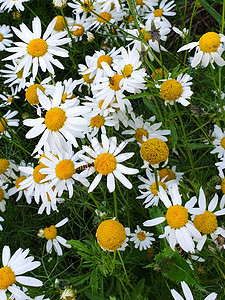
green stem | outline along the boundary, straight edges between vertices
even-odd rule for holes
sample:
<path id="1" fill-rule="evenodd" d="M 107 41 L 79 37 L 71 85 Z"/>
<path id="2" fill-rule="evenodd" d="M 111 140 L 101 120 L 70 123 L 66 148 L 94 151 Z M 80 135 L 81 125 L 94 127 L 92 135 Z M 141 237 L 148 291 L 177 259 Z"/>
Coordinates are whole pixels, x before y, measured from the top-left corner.
<path id="1" fill-rule="evenodd" d="M 23 3 L 24 6 L 29 10 L 30 10 L 30 11 L 35 17 L 38 16 L 26 3 Z M 47 27 L 47 25 L 41 20 L 40 20 L 42 24 L 46 29 Z"/>
<path id="2" fill-rule="evenodd" d="M 224 28 L 225 13 L 225 0 L 223 0 L 223 5 L 222 18 L 222 22 L 221 29 L 220 33 L 223 34 Z"/>
<path id="3" fill-rule="evenodd" d="M 100 210 L 100 209 L 99 205 L 97 201 L 92 194 L 93 193 L 89 193 L 90 198 L 92 199 L 98 209 Z"/>
<path id="4" fill-rule="evenodd" d="M 122 257 L 120 253 L 121 252 L 117 250 L 118 255 L 120 259 L 124 272 L 125 277 L 127 281 L 127 283 L 133 290 L 134 288 L 132 284 L 131 284 L 128 276 L 126 270 Z"/>
<path id="5" fill-rule="evenodd" d="M 187 153 L 190 163 L 193 174 L 196 179 L 197 179 L 194 165 L 192 155 L 189 148 L 187 144 L 187 139 L 185 130 L 184 126 L 180 113 L 178 109 L 177 104 L 178 103 L 174 102 L 174 106 L 179 120 L 180 122 L 183 134 L 184 141 L 185 141 L 184 143 Z"/>
<path id="6" fill-rule="evenodd" d="M 118 215 L 117 206 L 117 202 L 116 193 L 114 189 L 113 194 L 114 202 L 114 206 L 115 216 L 118 221 Z"/>
<path id="7" fill-rule="evenodd" d="M 215 73 L 213 68 L 211 64 L 211 68 L 212 78 L 214 84 L 218 99 L 221 111 L 225 119 L 225 112 L 221 97 L 221 69 L 219 66 L 219 85 L 218 87 L 216 81 L 215 77 Z"/>
<path id="8" fill-rule="evenodd" d="M 157 190 L 159 190 L 158 179 L 157 168 L 154 168 L 154 172 L 156 185 Z"/>

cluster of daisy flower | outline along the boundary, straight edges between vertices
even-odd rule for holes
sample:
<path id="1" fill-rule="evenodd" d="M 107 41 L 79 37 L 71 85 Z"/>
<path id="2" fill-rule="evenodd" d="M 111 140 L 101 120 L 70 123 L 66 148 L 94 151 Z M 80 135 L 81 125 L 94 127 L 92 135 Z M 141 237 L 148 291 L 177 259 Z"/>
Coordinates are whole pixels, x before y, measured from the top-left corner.
<path id="1" fill-rule="evenodd" d="M 164 232 L 160 236 L 175 252 L 178 244 L 186 253 L 196 254 L 201 251 L 209 236 L 214 242 L 219 236 L 225 237 L 225 230 L 217 224 L 219 217 L 225 215 L 225 182 L 223 170 L 225 166 L 225 134 L 216 124 L 213 133 L 215 149 L 210 153 L 217 153 L 220 160 L 217 164 L 222 183 L 215 188 L 222 190 L 223 195 L 220 201 L 218 195 L 214 195 L 208 205 L 202 186 L 199 190 L 198 198 L 194 196 L 185 201 L 180 187 L 185 175 L 169 160 L 170 150 L 169 142 L 171 131 L 163 127 L 162 122 L 157 122 L 155 115 L 148 116 L 144 111 L 140 116 L 136 111 L 136 99 L 143 99 L 150 86 L 161 101 L 160 108 L 166 109 L 167 104 L 174 105 L 177 111 L 178 104 L 185 107 L 191 104 L 193 92 L 191 88 L 193 77 L 178 68 L 175 72 L 170 72 L 162 65 L 157 70 L 152 66 L 152 75 L 149 68 L 149 62 L 160 61 L 156 56 L 168 51 L 163 45 L 172 29 L 183 38 L 187 37 L 188 32 L 184 27 L 182 31 L 172 26 L 167 17 L 175 16 L 175 1 L 136 0 L 136 6 L 132 8 L 123 0 L 71 1 L 53 0 L 54 7 L 62 9 L 66 6 L 71 10 L 71 16 L 55 15 L 43 31 L 42 22 L 38 16 L 34 17 L 31 26 L 22 23 L 18 27 L 4 25 L 0 26 L 0 51 L 4 51 L 3 61 L 12 61 L 0 70 L 6 88 L 0 96 L 1 104 L 0 129 L 0 139 L 8 142 L 12 141 L 18 127 L 26 130 L 25 137 L 32 146 L 32 160 L 16 162 L 6 156 L 0 158 L 0 230 L 3 231 L 8 198 L 15 195 L 16 202 L 25 197 L 28 206 L 33 202 L 38 205 L 38 214 L 60 213 L 59 204 L 65 202 L 65 198 L 73 198 L 77 187 L 82 188 L 92 197 L 92 193 L 99 185 L 113 195 L 115 201 L 115 191 L 123 186 L 130 191 L 133 187 L 133 177 L 138 183 L 139 194 L 136 198 L 149 212 L 153 206 L 160 208 L 162 215 L 139 223 L 132 229 L 125 227 L 118 220 L 116 203 L 114 216 L 101 215 L 102 222 L 98 226 L 96 233 L 97 242 L 102 249 L 109 252 L 122 251 L 133 242 L 135 248 L 141 251 L 150 249 L 156 240 L 152 232 L 145 231 L 144 227 L 162 225 Z M 27 257 L 29 251 L 20 249 L 10 258 L 9 246 L 5 246 L 2 251 L 3 266 L 0 270 L 0 298 L 5 299 L 11 293 L 10 299 L 29 299 L 29 290 L 14 285 L 42 286 L 41 280 L 19 275 L 37 268 L 40 264 Z M 224 49 L 225 35 L 209 32 L 201 36 L 199 42 L 192 42 L 181 47 L 178 52 L 195 49 L 194 56 L 190 60 L 190 67 L 194 68 L 212 66 L 224 66 L 225 62 L 222 56 Z M 66 239 L 58 235 L 58 229 L 69 221 L 67 217 L 53 225 L 40 229 L 37 235 L 47 240 L 46 251 L 51 255 L 53 248 L 59 257 L 63 255 L 62 247 L 71 248 Z M 81 43 L 92 43 L 97 35 L 102 36 L 102 47 L 84 56 L 84 61 L 75 62 L 71 55 L 73 49 Z M 14 9 L 22 12 L 28 4 L 28 0 L 0 0 L 0 9 L 4 11 Z M 68 63 L 76 66 L 79 75 L 65 78 L 63 71 Z M 21 115 L 20 109 L 14 110 L 14 106 L 22 97 L 28 112 Z M 186 283 L 182 282 L 182 289 L 187 299 L 192 294 Z M 173 289 L 172 296 L 176 299 L 183 298 Z M 135 148 L 131 153 L 124 150 L 129 146 Z M 216 294 L 212 293 L 210 298 L 205 299 L 215 299 Z M 75 300 L 74 293 L 71 295 L 64 293 Z M 44 299 L 44 295 L 34 299 Z M 61 299 L 65 299 L 62 292 Z M 139 172 L 143 174 L 135 176 Z"/>

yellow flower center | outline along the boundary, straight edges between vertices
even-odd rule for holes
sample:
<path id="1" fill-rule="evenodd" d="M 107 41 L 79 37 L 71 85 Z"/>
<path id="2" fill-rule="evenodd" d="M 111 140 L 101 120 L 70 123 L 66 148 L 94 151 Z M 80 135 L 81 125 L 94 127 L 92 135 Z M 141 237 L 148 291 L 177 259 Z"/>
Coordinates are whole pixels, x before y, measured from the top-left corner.
<path id="1" fill-rule="evenodd" d="M 154 17 L 162 17 L 164 11 L 161 9 L 156 9 L 154 12 Z"/>
<path id="2" fill-rule="evenodd" d="M 74 30 L 71 32 L 74 36 L 79 37 L 83 35 L 85 30 L 83 26 L 79 24 L 75 24 L 75 26 L 80 27 L 78 28 L 75 30 Z"/>
<path id="3" fill-rule="evenodd" d="M 223 140 L 220 141 L 220 145 L 224 148 L 222 149 L 225 149 L 225 137 L 221 139 Z"/>
<path id="4" fill-rule="evenodd" d="M 111 20 L 112 16 L 110 13 L 106 12 L 102 12 L 102 14 L 101 12 L 97 18 L 97 20 L 98 22 L 106 24 L 107 23 Z"/>
<path id="5" fill-rule="evenodd" d="M 161 140 L 156 138 L 153 138 L 146 141 L 142 144 L 140 152 L 142 159 L 148 162 L 152 165 L 158 164 L 164 161 L 168 158 L 169 152 L 169 150 L 167 144 Z"/>
<path id="6" fill-rule="evenodd" d="M 97 239 L 98 242 L 101 247 L 108 250 L 115 250 L 119 248 L 124 242 L 126 238 L 126 233 L 124 228 L 122 224 L 115 220 L 108 220 L 104 221 L 98 226 L 96 235 Z"/>
<path id="7" fill-rule="evenodd" d="M 113 61 L 112 58 L 108 55 L 103 55 L 99 57 L 97 63 L 97 68 L 102 69 L 101 63 L 104 62 L 106 62 L 110 67 Z"/>
<path id="8" fill-rule="evenodd" d="M 98 156 L 95 160 L 94 164 L 95 168 L 96 171 L 101 174 L 106 175 L 113 172 L 116 168 L 117 163 L 115 158 L 112 154 L 108 153 L 103 153 L 99 155 Z"/>
<path id="9" fill-rule="evenodd" d="M 88 83 L 89 84 L 93 83 L 95 76 L 91 78 L 90 77 L 90 73 L 88 74 L 84 74 L 83 77 L 84 81 Z"/>
<path id="10" fill-rule="evenodd" d="M 0 186 L 0 201 L 1 203 L 4 198 L 4 192 L 2 188 Z"/>
<path id="11" fill-rule="evenodd" d="M 151 36 L 146 30 L 145 32 L 145 28 L 142 28 L 141 31 L 143 35 L 146 42 L 149 42 L 147 41 L 151 40 Z"/>
<path id="12" fill-rule="evenodd" d="M 221 185 L 221 189 L 224 195 L 225 193 L 225 177 L 222 181 Z"/>
<path id="13" fill-rule="evenodd" d="M 173 101 L 177 100 L 181 96 L 183 92 L 183 88 L 181 84 L 181 83 L 174 79 L 168 79 L 161 85 L 160 94 L 161 96 L 164 100 Z"/>
<path id="14" fill-rule="evenodd" d="M 0 42 L 2 42 L 3 38 L 3 36 L 0 32 Z"/>
<path id="15" fill-rule="evenodd" d="M 0 290 L 5 290 L 11 285 L 15 283 L 16 279 L 16 277 L 14 273 L 11 269 L 10 267 L 6 266 L 1 268 L 0 269 Z"/>
<path id="16" fill-rule="evenodd" d="M 57 230 L 55 226 L 53 225 L 52 225 L 49 227 L 44 228 L 44 236 L 47 240 L 51 240 L 56 238 L 57 234 Z"/>
<path id="17" fill-rule="evenodd" d="M 111 77 L 109 81 L 109 85 L 112 90 L 116 91 L 120 90 L 119 84 L 121 80 L 123 77 L 122 75 L 116 74 L 115 75 Z"/>
<path id="18" fill-rule="evenodd" d="M 81 8 L 86 12 L 90 12 L 88 11 L 93 10 L 93 5 L 91 1 L 87 0 L 86 0 L 82 3 Z"/>
<path id="19" fill-rule="evenodd" d="M 35 105 L 39 104 L 39 101 L 37 93 L 37 89 L 40 89 L 44 94 L 45 90 L 44 87 L 40 84 L 33 84 L 28 87 L 26 91 L 25 96 L 27 100 L 31 105 Z"/>
<path id="20" fill-rule="evenodd" d="M 18 178 L 17 179 L 15 183 L 15 186 L 18 190 L 20 186 L 20 183 L 26 179 L 26 176 L 22 176 Z"/>
<path id="21" fill-rule="evenodd" d="M 156 196 L 158 196 L 158 190 L 156 182 L 155 182 L 151 185 L 151 189 L 150 187 L 152 193 Z M 165 183 L 164 183 L 160 181 L 158 181 L 158 186 L 162 186 L 164 189 L 165 190 L 166 190 L 166 186 Z"/>
<path id="22" fill-rule="evenodd" d="M 66 24 L 63 17 L 59 15 L 59 16 L 54 17 L 53 20 L 56 18 L 57 19 L 56 22 L 54 29 L 56 31 L 61 32 L 59 31 L 64 31 L 65 27 L 66 29 Z"/>
<path id="23" fill-rule="evenodd" d="M 43 167 L 43 165 L 39 165 L 35 167 L 33 173 L 33 177 L 34 181 L 38 184 L 42 184 L 39 182 L 44 179 L 47 175 L 48 174 L 42 174 L 40 173 L 40 169 L 44 168 Z"/>
<path id="24" fill-rule="evenodd" d="M 214 32 L 209 32 L 203 35 L 202 36 L 199 41 L 199 46 L 200 50 L 206 53 L 216 52 L 218 48 L 220 45 L 220 38 L 219 34 L 218 34 Z"/>
<path id="25" fill-rule="evenodd" d="M 147 130 L 146 130 L 142 128 L 139 128 L 135 130 L 135 138 L 137 142 L 142 143 L 143 143 L 143 137 L 146 136 L 144 137 L 148 138 L 148 134 Z"/>
<path id="26" fill-rule="evenodd" d="M 65 159 L 61 161 L 56 165 L 55 172 L 56 176 L 61 180 L 66 180 L 72 177 L 72 176 L 75 172 L 74 164 L 71 160 L 67 159 Z"/>
<path id="27" fill-rule="evenodd" d="M 27 53 L 33 57 L 40 57 L 46 54 L 47 52 L 48 46 L 46 42 L 42 39 L 34 39 L 30 41 L 27 47 Z"/>
<path id="28" fill-rule="evenodd" d="M 179 205 L 176 205 L 172 206 L 167 210 L 166 217 L 165 217 L 169 226 L 174 229 L 177 229 L 182 227 L 186 224 L 188 223 L 188 210 L 184 207 Z"/>
<path id="29" fill-rule="evenodd" d="M 12 96 L 7 99 L 7 103 L 11 103 L 14 99 L 14 96 Z"/>
<path id="30" fill-rule="evenodd" d="M 24 68 L 23 68 L 18 72 L 16 74 L 19 79 L 22 79 L 23 75 L 23 72 Z"/>
<path id="31" fill-rule="evenodd" d="M 134 21 L 134 19 L 132 15 L 129 15 L 128 19 L 128 23 L 130 23 Z"/>
<path id="32" fill-rule="evenodd" d="M 67 119 L 65 111 L 63 109 L 56 107 L 55 107 L 47 111 L 47 112 L 45 116 L 45 124 L 48 129 L 53 131 L 57 131 L 63 127 L 66 120 Z"/>
<path id="33" fill-rule="evenodd" d="M 161 79 L 162 77 L 162 68 L 157 68 L 156 70 L 155 68 L 155 73 L 153 71 L 152 75 L 152 79 L 155 81 L 157 78 L 156 79 L 157 74 Z M 165 72 L 164 70 L 164 74 L 165 76 Z M 156 75 L 154 74 L 156 73 Z"/>
<path id="34" fill-rule="evenodd" d="M 167 178 L 163 181 L 166 182 L 167 182 L 173 179 L 176 179 L 176 175 L 171 169 L 167 169 L 165 168 L 161 170 L 160 170 L 158 174 L 160 178 L 160 180 L 161 180 L 167 176 Z"/>
<path id="35" fill-rule="evenodd" d="M 131 64 L 129 64 L 125 66 L 122 72 L 123 73 L 123 77 L 125 78 L 130 77 L 131 73 L 132 75 L 133 69 Z"/>
<path id="36" fill-rule="evenodd" d="M 194 225 L 198 231 L 204 234 L 210 234 L 214 232 L 217 228 L 218 225 L 216 215 L 209 211 L 205 211 L 204 213 L 200 215 L 196 215 L 193 222 L 194 224 Z"/>
<path id="37" fill-rule="evenodd" d="M 5 130 L 7 126 L 7 122 L 8 122 L 6 119 L 2 118 L 0 120 L 0 133 L 3 133 Z"/>
<path id="38" fill-rule="evenodd" d="M 136 0 L 136 4 L 142 6 L 144 5 L 144 0 Z"/>
<path id="39" fill-rule="evenodd" d="M 145 240 L 146 238 L 146 234 L 145 233 L 141 231 L 141 233 L 140 231 L 137 235 L 137 238 L 141 241 Z"/>
<path id="40" fill-rule="evenodd" d="M 105 121 L 104 117 L 100 115 L 98 115 L 96 116 L 91 118 L 90 123 L 90 124 L 93 128 L 95 127 L 99 128 L 104 125 Z"/>
<path id="41" fill-rule="evenodd" d="M 0 174 L 4 174 L 6 172 L 9 167 L 9 161 L 6 159 L 0 159 Z"/>

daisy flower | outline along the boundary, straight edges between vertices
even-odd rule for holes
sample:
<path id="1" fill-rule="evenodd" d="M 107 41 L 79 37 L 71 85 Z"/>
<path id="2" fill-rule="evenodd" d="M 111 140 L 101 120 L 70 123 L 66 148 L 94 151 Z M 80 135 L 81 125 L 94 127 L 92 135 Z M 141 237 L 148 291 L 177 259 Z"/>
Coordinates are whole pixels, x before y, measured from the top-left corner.
<path id="1" fill-rule="evenodd" d="M 165 177 L 164 179 L 160 179 L 159 174 L 157 177 L 157 183 L 156 182 L 155 178 L 155 174 L 153 173 L 148 169 L 146 169 L 146 174 L 147 178 L 146 178 L 142 176 L 138 176 L 138 179 L 143 182 L 142 184 L 138 186 L 139 192 L 142 194 L 139 196 L 135 198 L 138 199 L 142 199 L 146 198 L 143 204 L 147 208 L 151 206 L 158 206 L 159 201 L 158 187 L 162 186 L 163 189 L 164 187 L 164 190 L 167 190 L 167 184 L 163 181 L 165 181 Z M 158 186 L 157 188 L 157 184 L 158 184 Z"/>
<path id="2" fill-rule="evenodd" d="M 0 215 L 0 222 L 4 222 L 4 220 Z M 0 231 L 4 230 L 3 229 L 2 225 L 0 223 Z"/>
<path id="3" fill-rule="evenodd" d="M 130 236 L 130 229 L 128 228 L 124 228 L 124 226 L 114 218 L 115 219 L 107 220 L 101 222 L 97 229 L 96 234 L 96 238 L 99 245 L 104 251 L 114 252 L 116 250 L 120 251 L 124 251 L 127 245 L 128 240 L 130 239 L 126 236 Z"/>
<path id="4" fill-rule="evenodd" d="M 37 91 L 38 89 L 42 91 L 45 95 L 51 95 L 53 90 L 54 90 L 54 86 L 50 84 L 51 80 L 51 77 L 48 77 L 36 84 L 33 78 L 31 78 L 29 83 L 28 81 L 26 84 L 27 89 L 25 91 L 25 97 L 29 104 L 34 105 L 38 105 L 39 103 L 39 97 L 38 99 Z"/>
<path id="5" fill-rule="evenodd" d="M 0 158 L 0 180 L 1 180 L 5 182 L 10 181 L 10 178 L 15 179 L 17 179 L 17 177 L 14 171 L 18 172 L 18 168 L 14 163 L 14 162 L 4 158 Z"/>
<path id="6" fill-rule="evenodd" d="M 187 37 L 189 30 L 185 28 L 184 28 L 181 30 L 174 26 L 173 25 L 172 30 L 176 33 L 183 39 L 186 37 Z"/>
<path id="7" fill-rule="evenodd" d="M 220 206 L 223 207 L 224 207 L 225 203 L 225 179 L 224 172 L 220 169 L 218 169 L 220 178 L 221 178 L 221 182 L 222 181 L 220 185 L 216 185 L 215 188 L 215 189 L 220 190 L 222 191 L 223 195 L 220 202 Z"/>
<path id="8" fill-rule="evenodd" d="M 115 190 L 115 176 L 126 188 L 131 189 L 133 184 L 122 174 L 132 175 L 130 174 L 136 174 L 139 172 L 137 169 L 129 168 L 120 163 L 127 160 L 133 156 L 134 152 L 120 154 L 127 144 L 126 142 L 122 142 L 117 148 L 117 141 L 116 137 L 109 138 L 103 134 L 101 136 L 102 143 L 100 144 L 95 136 L 91 142 L 92 149 L 88 146 L 83 146 L 83 148 L 89 156 L 81 155 L 79 157 L 87 163 L 94 163 L 93 170 L 97 172 L 97 175 L 91 184 L 88 191 L 89 193 L 94 190 L 101 180 L 103 175 L 107 177 L 107 187 L 110 193 Z"/>
<path id="9" fill-rule="evenodd" d="M 88 12 L 92 12 L 90 11 L 94 9 L 94 2 L 90 0 L 85 0 L 81 2 L 77 2 L 76 0 L 72 0 L 74 3 L 69 2 L 68 5 L 70 7 L 74 9 L 73 12 L 75 15 L 83 13 L 81 14 L 84 14 L 86 16 Z"/>
<path id="10" fill-rule="evenodd" d="M 0 104 L 0 107 L 4 107 L 10 105 L 11 105 L 11 104 L 15 99 L 19 99 L 21 97 L 17 96 L 18 91 L 18 87 L 16 85 L 16 88 L 11 87 L 11 93 L 5 92 L 2 93 L 4 94 L 0 94 L 0 99 L 2 99 L 3 103 L 4 104 Z"/>
<path id="11" fill-rule="evenodd" d="M 78 72 L 82 77 L 81 79 L 77 80 L 77 85 L 80 85 L 79 89 L 77 90 L 81 92 L 81 89 L 83 85 L 86 85 L 88 88 L 88 92 L 90 95 L 90 89 L 94 81 L 95 77 L 95 75 L 91 76 L 91 74 L 86 72 L 91 66 L 90 56 L 85 56 L 85 59 L 86 65 L 82 64 L 78 64 Z"/>
<path id="12" fill-rule="evenodd" d="M 171 24 L 167 19 L 166 17 L 169 16 L 175 16 L 176 14 L 176 12 L 172 12 L 171 10 L 177 5 L 173 2 L 175 1 L 170 1 L 167 3 L 165 3 L 169 0 L 162 0 L 159 5 L 159 8 L 155 9 L 152 4 L 150 7 L 151 12 L 147 14 L 146 15 L 147 22 L 149 22 L 154 21 L 158 19 L 168 25 L 170 28 Z"/>
<path id="13" fill-rule="evenodd" d="M 160 170 L 158 173 L 160 180 L 164 180 L 165 183 L 168 182 L 171 184 L 172 183 L 174 183 L 178 185 L 181 180 L 182 182 L 182 178 L 184 173 L 182 172 L 177 172 L 176 170 L 176 166 L 174 166 L 171 168 L 167 167 Z"/>
<path id="14" fill-rule="evenodd" d="M 49 227 L 44 228 L 39 230 L 38 236 L 42 238 L 47 238 L 46 251 L 51 254 L 52 252 L 52 248 L 54 248 L 54 249 L 59 256 L 62 256 L 63 254 L 60 244 L 68 248 L 71 248 L 71 245 L 67 244 L 67 240 L 57 234 L 58 228 L 62 226 L 68 222 L 69 221 L 68 218 L 65 218 L 59 222 L 56 225 L 52 225 Z"/>
<path id="15" fill-rule="evenodd" d="M 167 138 L 163 135 L 168 135 L 170 134 L 170 130 L 157 130 L 161 127 L 162 123 L 157 123 L 150 125 L 150 122 L 154 122 L 155 120 L 155 116 L 151 117 L 147 122 L 144 122 L 142 115 L 137 117 L 136 117 L 134 113 L 131 113 L 131 115 L 132 121 L 131 118 L 128 122 L 128 126 L 132 128 L 133 129 L 127 130 L 122 132 L 123 135 L 133 135 L 133 137 L 126 140 L 128 142 L 132 142 L 136 141 L 137 142 L 139 146 L 141 146 L 145 140 L 152 138 L 158 138 L 162 140 L 163 141 L 167 141 Z"/>
<path id="16" fill-rule="evenodd" d="M 52 56 L 54 55 L 62 57 L 68 57 L 68 51 L 59 47 L 69 42 L 71 40 L 68 38 L 63 38 L 68 32 L 60 32 L 57 34 L 51 35 L 55 26 L 56 20 L 51 21 L 46 30 L 42 38 L 41 37 L 41 33 L 42 31 L 41 22 L 38 16 L 33 19 L 32 26 L 33 32 L 30 31 L 27 26 L 23 22 L 20 26 L 20 30 L 14 27 L 11 27 L 15 33 L 23 42 L 14 42 L 16 47 L 7 48 L 7 51 L 16 53 L 4 59 L 5 60 L 11 60 L 17 58 L 21 58 L 17 68 L 17 72 L 23 69 L 23 77 L 26 78 L 32 65 L 32 74 L 34 79 L 37 74 L 39 66 L 43 72 L 49 71 L 52 74 L 54 74 L 54 70 L 52 64 L 56 66 L 61 69 L 64 69 L 63 65 L 56 59 Z"/>
<path id="17" fill-rule="evenodd" d="M 7 191 L 6 191 L 8 187 L 8 183 L 7 185 L 4 185 L 4 182 L 0 181 L 0 210 L 3 212 L 5 212 L 6 208 L 5 209 L 6 203 L 5 199 L 9 199 L 9 195 Z"/>
<path id="18" fill-rule="evenodd" d="M 169 149 L 166 143 L 160 139 L 158 138 L 152 138 L 145 141 L 143 142 L 140 149 L 140 154 L 144 162 L 143 168 L 149 167 L 149 163 L 153 168 L 158 168 L 160 163 L 164 162 L 164 165 L 167 164 L 168 160 L 169 153 Z"/>
<path id="19" fill-rule="evenodd" d="M 224 202 L 220 202 L 220 209 L 215 211 L 218 204 L 218 196 L 217 194 L 213 197 L 208 206 L 208 211 L 206 205 L 206 198 L 202 186 L 199 191 L 199 195 L 198 202 L 199 207 L 195 208 L 194 206 L 197 202 L 197 197 L 192 197 L 188 202 L 188 206 L 192 205 L 189 212 L 193 214 L 192 219 L 193 219 L 193 223 L 196 229 L 204 235 L 196 239 L 197 243 L 198 241 L 197 248 L 200 252 L 201 251 L 207 239 L 207 234 L 209 234 L 214 241 L 219 235 L 225 236 L 225 230 L 221 227 L 218 226 L 217 216 L 221 216 L 225 214 Z"/>
<path id="20" fill-rule="evenodd" d="M 214 32 L 208 32 L 204 34 L 203 34 L 198 42 L 192 42 L 188 44 L 181 47 L 178 51 L 178 52 L 186 50 L 190 51 L 196 47 L 194 56 L 191 62 L 191 67 L 193 68 L 197 67 L 201 62 L 202 67 L 207 67 L 209 63 L 211 63 L 212 67 L 214 62 L 219 66 L 223 66 L 225 65 L 225 61 L 224 60 L 221 56 L 224 50 L 224 46 L 223 44 L 225 41 L 225 36 L 222 34 L 218 34 Z"/>
<path id="21" fill-rule="evenodd" d="M 82 15 L 76 14 L 75 19 L 69 18 L 68 21 L 68 25 L 71 35 L 75 42 L 81 41 L 88 30 L 92 24 L 92 18 L 90 17 L 87 18 L 83 13 Z M 72 46 L 72 44 L 70 41 L 70 46 Z"/>
<path id="22" fill-rule="evenodd" d="M 144 250 L 142 249 L 146 250 L 150 247 L 151 247 L 153 241 L 155 241 L 155 238 L 153 238 L 153 233 L 151 233 L 144 231 L 137 225 L 137 229 L 132 233 L 129 235 L 131 236 L 130 241 L 134 242 L 135 246 L 135 248 L 139 248 L 140 251 Z"/>
<path id="23" fill-rule="evenodd" d="M 98 1 L 96 2 L 101 4 L 101 8 L 103 11 L 107 11 L 107 10 L 115 7 L 115 8 L 118 13 L 121 12 L 121 11 L 123 7 L 123 3 L 126 1 L 122 0 L 123 1 L 115 0 L 96 0 Z"/>
<path id="24" fill-rule="evenodd" d="M 4 135 L 8 138 L 9 138 L 10 140 L 11 136 L 8 130 L 9 127 L 18 127 L 19 125 L 19 119 L 13 119 L 14 116 L 18 114 L 18 111 L 13 111 L 9 110 L 1 119 L 0 117 L 0 138 Z"/>
<path id="25" fill-rule="evenodd" d="M 71 148 L 68 153 L 66 152 L 57 152 L 57 156 L 47 151 L 39 161 L 45 166 L 39 171 L 45 176 L 41 182 L 46 182 L 49 188 L 54 188 L 54 192 L 60 197 L 64 190 L 68 190 L 70 199 L 73 195 L 73 187 L 76 180 L 80 182 L 87 187 L 89 186 L 89 181 L 84 177 L 85 172 L 77 173 L 75 169 L 79 166 L 80 158 L 81 151 L 74 153 Z"/>
<path id="26" fill-rule="evenodd" d="M 1 74 L 1 76 L 7 78 L 4 82 L 4 84 L 8 85 L 10 87 L 14 85 L 18 88 L 18 92 L 25 88 L 26 82 L 26 78 L 23 77 L 23 67 L 18 73 L 17 69 L 20 61 L 21 60 L 15 59 L 13 60 L 12 61 L 13 65 L 6 64 L 4 67 L 8 69 L 6 69 L 0 70 Z M 29 77 L 30 73 L 31 72 L 28 72 L 27 77 Z"/>
<path id="27" fill-rule="evenodd" d="M 185 297 L 184 299 L 176 290 L 172 289 L 171 292 L 172 295 L 175 300 L 194 300 L 192 293 L 188 285 L 183 281 L 181 283 L 182 290 Z M 207 296 L 207 297 L 203 299 L 206 300 L 215 300 L 217 296 L 217 294 L 215 293 L 211 293 L 211 294 Z"/>
<path id="28" fill-rule="evenodd" d="M 30 250 L 28 249 L 24 250 L 20 248 L 11 256 L 10 250 L 9 246 L 4 246 L 2 252 L 2 261 L 3 267 L 0 268 L 0 298 L 6 300 L 8 295 L 6 293 L 10 292 L 13 297 L 20 299 L 30 299 L 20 288 L 16 283 L 23 285 L 34 287 L 39 287 L 43 285 L 42 281 L 29 276 L 20 276 L 25 273 L 34 270 L 42 264 L 39 262 L 33 261 L 35 257 L 31 256 L 27 257 Z"/>
<path id="29" fill-rule="evenodd" d="M 0 25 L 0 51 L 6 50 L 5 49 L 5 48 L 11 45 L 12 41 L 9 39 L 7 38 L 11 38 L 13 35 L 14 34 L 10 33 L 10 27 L 5 25 Z"/>
<path id="30" fill-rule="evenodd" d="M 121 52 L 121 59 L 117 62 L 119 63 L 113 63 L 113 67 L 114 69 L 118 74 L 123 76 L 123 77 L 120 84 L 123 86 L 123 89 L 130 93 L 140 93 L 142 90 L 147 88 L 146 86 L 146 82 L 145 78 L 147 74 L 144 68 L 141 68 L 142 63 L 139 52 L 134 48 L 131 51 L 129 47 L 127 51 L 124 47 L 122 47 Z"/>
<path id="31" fill-rule="evenodd" d="M 218 158 L 225 158 L 225 134 L 223 130 L 216 125 L 214 125 L 214 132 L 213 130 L 212 135 L 213 139 L 214 137 L 213 144 L 216 147 L 209 153 L 213 154 L 218 153 Z"/>
<path id="32" fill-rule="evenodd" d="M 190 86 L 192 85 L 192 81 L 191 83 L 192 78 L 190 75 L 186 74 L 179 74 L 176 79 L 171 79 L 173 78 L 168 77 L 168 79 L 162 80 L 160 80 L 164 82 L 160 85 L 157 84 L 156 87 L 160 89 L 160 95 L 163 100 L 164 100 L 166 105 L 168 104 L 173 105 L 175 101 L 176 102 L 180 103 L 184 106 L 187 106 L 191 103 L 186 99 L 190 99 L 193 93 L 191 90 Z"/>
<path id="33" fill-rule="evenodd" d="M 84 134 L 88 132 L 88 121 L 79 115 L 83 114 L 88 113 L 89 109 L 86 107 L 79 106 L 79 101 L 75 98 L 71 100 L 65 101 L 65 103 L 61 103 L 64 92 L 64 88 L 61 82 L 57 82 L 55 88 L 52 101 L 42 92 L 38 88 L 38 93 L 39 101 L 42 107 L 46 112 L 45 117 L 41 117 L 37 119 L 27 119 L 23 121 L 24 125 L 32 127 L 26 135 L 26 139 L 32 139 L 37 136 L 42 135 L 42 136 L 35 148 L 33 153 L 37 152 L 42 148 L 45 143 L 49 144 L 51 149 L 57 148 L 61 151 L 66 150 L 66 140 L 70 143 L 74 145 L 74 147 L 78 147 L 78 142 L 77 144 L 76 138 L 84 138 Z"/>
<path id="34" fill-rule="evenodd" d="M 155 6 L 159 5 L 158 4 L 158 0 L 135 0 L 136 9 L 138 10 L 139 15 L 143 15 L 144 13 L 148 12 L 150 7 Z"/>
<path id="35" fill-rule="evenodd" d="M 200 233 L 195 227 L 192 222 L 188 220 L 188 214 L 191 207 L 190 203 L 184 205 L 186 206 L 182 206 L 182 201 L 181 196 L 179 193 L 177 185 L 172 185 L 170 189 L 168 189 L 168 193 L 171 199 L 170 200 L 164 189 L 159 185 L 159 196 L 161 200 L 164 204 L 166 206 L 167 210 L 165 217 L 158 217 L 154 219 L 148 220 L 143 223 L 143 226 L 154 226 L 162 223 L 165 221 L 167 222 L 167 226 L 164 229 L 164 234 L 160 235 L 159 238 L 166 238 L 168 241 L 171 249 L 175 251 L 175 246 L 178 242 L 184 251 L 193 253 L 195 252 L 194 247 L 195 247 L 194 243 L 193 238 L 200 239 L 201 237 Z"/>
<path id="36" fill-rule="evenodd" d="M 3 11 L 8 9 L 8 13 L 15 5 L 16 10 L 20 11 L 24 11 L 24 9 L 23 2 L 27 2 L 31 0 L 15 0 L 17 1 L 11 0 L 0 0 L 0 4 L 1 2 L 2 4 L 0 7 L 1 11 L 2 9 Z"/>
<path id="37" fill-rule="evenodd" d="M 60 300 L 69 300 L 67 299 L 75 300 L 75 291 L 71 288 L 66 288 L 61 292 L 60 296 Z"/>
<path id="38" fill-rule="evenodd" d="M 64 8 L 67 4 L 67 0 L 52 0 L 52 2 L 55 7 L 61 9 L 59 8 Z"/>

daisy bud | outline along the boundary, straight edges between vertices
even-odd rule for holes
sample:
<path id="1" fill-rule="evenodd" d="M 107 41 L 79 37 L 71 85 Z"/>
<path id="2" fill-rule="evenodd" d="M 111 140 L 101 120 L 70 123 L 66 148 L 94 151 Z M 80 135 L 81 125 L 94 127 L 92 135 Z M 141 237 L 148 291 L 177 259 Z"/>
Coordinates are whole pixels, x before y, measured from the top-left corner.
<path id="1" fill-rule="evenodd" d="M 55 7 L 61 9 L 59 8 L 64 8 L 67 4 L 67 0 L 53 0 L 53 4 Z"/>

